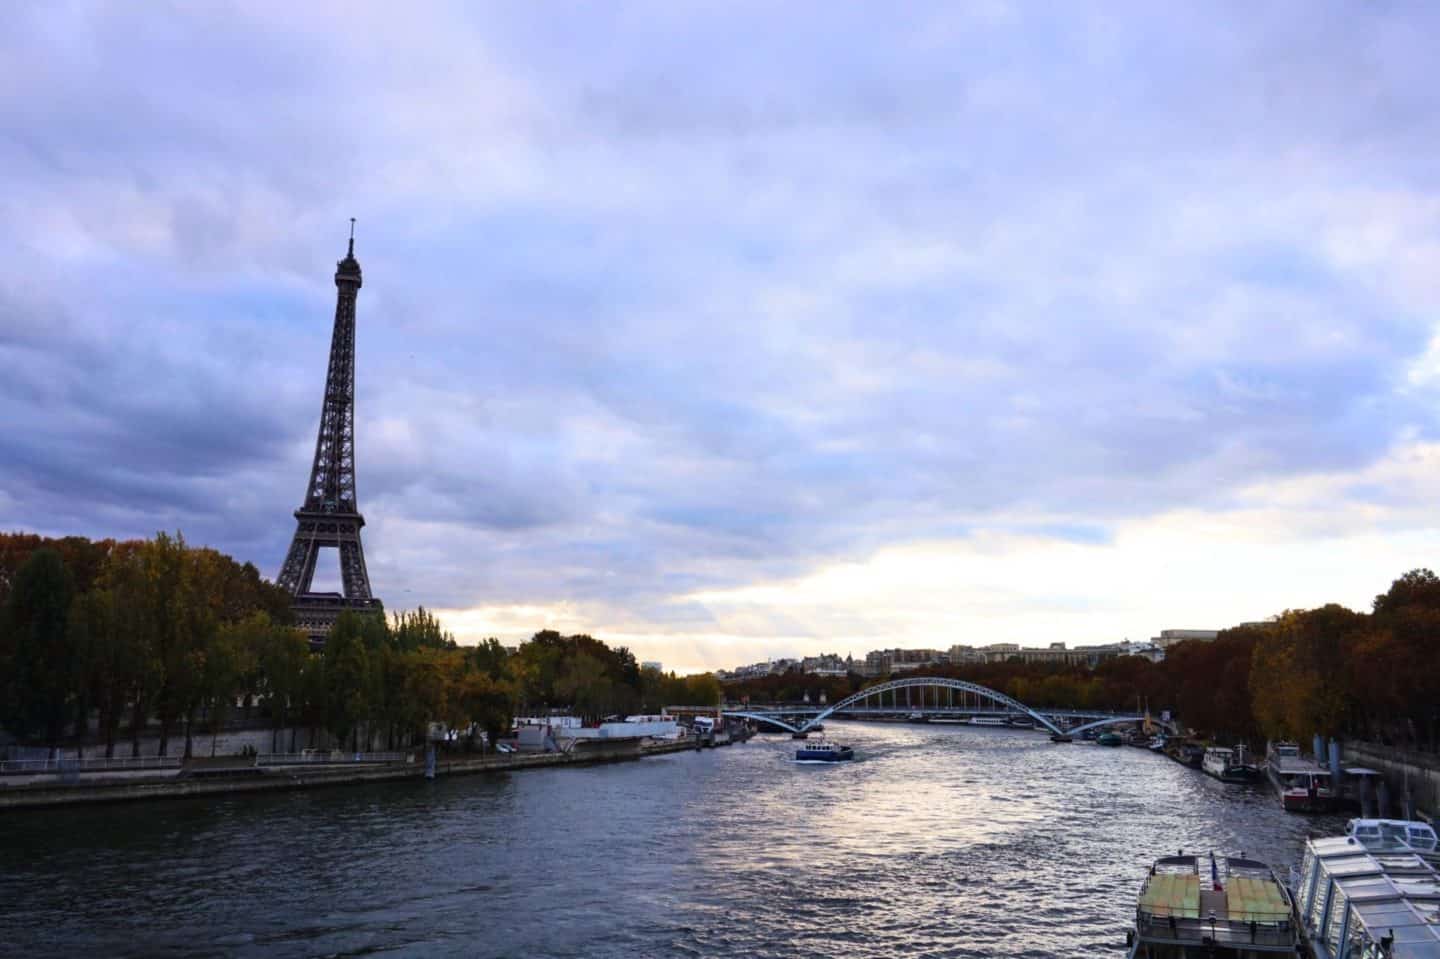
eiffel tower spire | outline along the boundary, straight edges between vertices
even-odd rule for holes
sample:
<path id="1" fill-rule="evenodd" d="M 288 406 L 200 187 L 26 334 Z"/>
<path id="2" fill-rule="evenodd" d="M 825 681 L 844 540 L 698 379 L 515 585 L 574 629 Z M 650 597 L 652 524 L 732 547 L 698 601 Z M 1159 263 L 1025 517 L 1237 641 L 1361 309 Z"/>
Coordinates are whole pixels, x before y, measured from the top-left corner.
<path id="1" fill-rule="evenodd" d="M 356 303 L 362 283 L 361 268 L 354 255 L 354 218 L 346 256 L 336 264 L 337 301 L 327 375 L 312 469 L 303 504 L 295 513 L 297 528 L 277 582 L 293 596 L 297 624 L 309 632 L 312 644 L 322 644 L 335 620 L 345 610 L 378 611 L 382 604 L 372 596 L 359 532 L 365 523 L 356 498 L 354 439 L 354 360 Z M 335 548 L 339 552 L 343 594 L 312 592 L 311 587 L 320 549 Z"/>

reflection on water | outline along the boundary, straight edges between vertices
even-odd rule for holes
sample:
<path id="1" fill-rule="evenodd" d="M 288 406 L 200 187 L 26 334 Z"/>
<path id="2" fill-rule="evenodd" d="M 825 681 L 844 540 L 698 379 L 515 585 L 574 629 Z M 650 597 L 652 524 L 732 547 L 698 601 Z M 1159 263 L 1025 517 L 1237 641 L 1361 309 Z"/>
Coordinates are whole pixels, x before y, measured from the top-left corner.
<path id="1" fill-rule="evenodd" d="M 963 727 L 834 723 L 831 737 L 857 746 L 855 763 L 796 765 L 789 738 L 760 738 L 736 747 L 608 766 L 268 795 L 57 812 L 9 813 L 0 822 L 0 901 L 6 909 L 2 949 L 26 955 L 389 955 L 649 957 L 1093 956 L 1119 953 L 1142 876 L 1153 859 L 1181 848 L 1246 853 L 1288 872 L 1308 831 L 1339 832 L 1340 820 L 1286 815 L 1263 789 L 1226 786 L 1146 751 L 1051 744 L 1043 733 Z"/>

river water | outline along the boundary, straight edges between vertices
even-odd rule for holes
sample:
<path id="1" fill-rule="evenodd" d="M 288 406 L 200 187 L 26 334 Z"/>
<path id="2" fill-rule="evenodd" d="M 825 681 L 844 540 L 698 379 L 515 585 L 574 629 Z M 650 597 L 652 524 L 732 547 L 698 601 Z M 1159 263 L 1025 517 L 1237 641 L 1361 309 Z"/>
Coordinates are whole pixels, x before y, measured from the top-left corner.
<path id="1" fill-rule="evenodd" d="M 7 955 L 202 956 L 779 957 L 1119 957 L 1139 885 L 1152 859 L 1182 849 L 1249 854 L 1288 872 L 1309 833 L 1339 833 L 1343 820 L 1286 815 L 1267 789 L 1227 786 L 1144 750 L 1053 744 L 1039 732 L 965 727 L 832 723 L 829 738 L 856 746 L 857 762 L 833 766 L 795 765 L 789 738 L 761 737 L 734 747 L 599 766 L 76 810 L 7 813 L 0 820 L 0 952 Z"/>

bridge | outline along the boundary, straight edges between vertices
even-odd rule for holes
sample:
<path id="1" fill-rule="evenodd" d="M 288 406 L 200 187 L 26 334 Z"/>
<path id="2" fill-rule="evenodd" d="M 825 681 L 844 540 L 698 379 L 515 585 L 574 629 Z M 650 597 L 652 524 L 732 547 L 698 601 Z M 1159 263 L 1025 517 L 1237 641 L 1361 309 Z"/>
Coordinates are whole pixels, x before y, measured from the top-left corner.
<path id="1" fill-rule="evenodd" d="M 1103 726 L 1145 722 L 1146 715 L 1070 709 L 1034 709 L 1003 693 L 972 682 L 942 677 L 907 677 L 868 687 L 832 705 L 822 706 L 724 710 L 725 715 L 767 724 L 794 733 L 807 733 L 832 715 L 856 718 L 919 714 L 927 718 L 971 718 L 979 716 L 1028 717 L 1038 726 L 1056 735 L 1074 735 Z M 1173 723 L 1151 719 L 1152 723 L 1173 732 L 1177 731 Z"/>

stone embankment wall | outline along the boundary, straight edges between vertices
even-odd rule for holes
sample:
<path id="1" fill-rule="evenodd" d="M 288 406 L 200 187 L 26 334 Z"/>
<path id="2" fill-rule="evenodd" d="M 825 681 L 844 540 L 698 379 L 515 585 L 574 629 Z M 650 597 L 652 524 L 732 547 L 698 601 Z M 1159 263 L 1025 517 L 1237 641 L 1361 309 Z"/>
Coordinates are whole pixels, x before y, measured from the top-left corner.
<path id="1" fill-rule="evenodd" d="M 197 758 L 241 755 L 248 747 L 256 753 L 289 752 L 307 749 L 325 749 L 336 748 L 332 737 L 324 731 L 303 727 L 287 728 L 275 735 L 271 729 L 249 728 L 221 730 L 214 738 L 208 733 L 197 732 L 192 738 L 192 754 Z M 88 742 L 78 747 L 66 744 L 58 754 L 64 758 L 104 758 L 105 743 Z M 0 743 L 0 760 L 11 753 L 10 758 L 49 758 L 50 750 L 36 747 L 6 747 Z M 160 736 L 152 726 L 139 737 L 140 757 L 159 756 Z M 185 737 L 182 729 L 171 734 L 166 753 L 174 758 L 184 755 Z M 113 755 L 119 759 L 133 756 L 132 742 L 127 732 L 116 739 Z M 375 751 L 387 748 L 378 733 L 369 744 L 361 741 L 360 751 Z"/>
<path id="2" fill-rule="evenodd" d="M 1414 752 L 1367 742 L 1347 742 L 1343 747 L 1343 758 L 1346 765 L 1365 766 L 1383 773 L 1388 784 L 1392 808 L 1383 812 L 1393 818 L 1403 814 L 1402 804 L 1408 788 L 1417 811 L 1432 819 L 1440 815 L 1440 755 Z"/>

